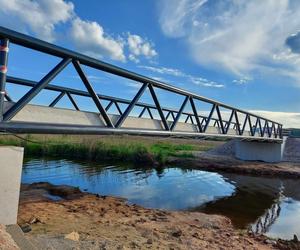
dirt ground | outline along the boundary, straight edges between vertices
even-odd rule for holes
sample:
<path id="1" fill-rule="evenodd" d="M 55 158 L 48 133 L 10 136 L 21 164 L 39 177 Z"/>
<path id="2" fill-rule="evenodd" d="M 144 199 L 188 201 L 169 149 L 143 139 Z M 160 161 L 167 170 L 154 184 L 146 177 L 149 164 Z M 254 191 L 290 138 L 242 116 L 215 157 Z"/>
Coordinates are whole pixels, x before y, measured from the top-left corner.
<path id="1" fill-rule="evenodd" d="M 0 225 L 0 250 L 16 250 L 20 248 L 16 245 L 16 244 L 12 238 L 6 231 L 6 229 L 4 225 Z"/>
<path id="2" fill-rule="evenodd" d="M 256 161 L 242 161 L 235 158 L 231 156 L 217 155 L 210 154 L 203 152 L 195 152 L 195 158 L 177 158 L 173 157 L 168 160 L 168 165 L 175 165 L 192 169 L 199 169 L 216 172 L 220 171 L 241 174 L 246 174 L 258 176 L 272 176 L 277 177 L 296 178 L 300 178 L 300 163 L 285 162 L 275 163 L 268 163 Z"/>
<path id="3" fill-rule="evenodd" d="M 263 236 L 256 236 L 248 232 L 235 230 L 228 218 L 217 215 L 209 215 L 197 212 L 173 212 L 154 209 L 147 209 L 133 204 L 129 205 L 125 200 L 120 198 L 94 195 L 80 192 L 77 188 L 65 186 L 54 186 L 48 183 L 39 183 L 30 185 L 22 185 L 18 222 L 26 232 L 26 237 L 39 249 L 248 249 L 290 249 L 278 241 L 270 240 Z M 57 201 L 50 200 L 46 196 L 50 194 L 64 199 Z"/>

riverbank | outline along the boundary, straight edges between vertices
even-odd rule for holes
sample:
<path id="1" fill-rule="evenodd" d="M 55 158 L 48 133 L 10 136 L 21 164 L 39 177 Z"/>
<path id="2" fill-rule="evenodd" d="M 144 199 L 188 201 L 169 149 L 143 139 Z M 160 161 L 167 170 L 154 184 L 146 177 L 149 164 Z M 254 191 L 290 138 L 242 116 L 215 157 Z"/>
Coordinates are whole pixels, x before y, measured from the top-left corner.
<path id="1" fill-rule="evenodd" d="M 18 222 L 26 232 L 26 237 L 40 249 L 46 248 L 61 249 L 176 249 L 292 249 L 289 247 L 299 247 L 298 243 L 288 243 L 279 241 L 271 240 L 263 236 L 257 236 L 247 232 L 234 229 L 229 219 L 218 215 L 209 215 L 197 212 L 176 212 L 144 208 L 140 206 L 127 204 L 126 200 L 114 197 L 94 195 L 87 193 L 82 193 L 79 189 L 67 186 L 56 186 L 46 183 L 28 185 L 22 185 Z M 58 201 L 52 201 L 50 197 L 54 198 Z"/>
<path id="2" fill-rule="evenodd" d="M 25 153 L 25 157 L 64 157 L 68 159 L 74 159 L 89 160 L 95 162 L 111 161 L 115 162 L 119 161 L 136 164 L 145 164 L 151 166 L 160 165 L 164 165 L 170 157 L 185 158 L 193 158 L 192 152 L 197 151 L 207 151 L 225 142 L 221 141 L 209 141 L 190 139 L 157 138 L 137 136 L 117 136 L 113 135 L 97 136 L 92 136 L 86 135 L 84 136 L 70 135 L 3 135 L 0 138 L 0 145 L 11 145 L 24 147 Z"/>
<path id="3" fill-rule="evenodd" d="M 241 174 L 245 175 L 274 177 L 278 178 L 282 177 L 287 178 L 300 178 L 300 163 L 288 162 L 272 163 L 268 163 L 256 161 L 245 161 L 239 160 L 231 156 L 221 155 L 216 155 L 204 152 L 194 152 L 194 157 L 186 158 L 183 159 L 178 157 L 169 157 L 167 163 L 168 165 L 177 166 L 188 169 L 196 169 L 209 171 L 214 172 L 223 172 Z"/>

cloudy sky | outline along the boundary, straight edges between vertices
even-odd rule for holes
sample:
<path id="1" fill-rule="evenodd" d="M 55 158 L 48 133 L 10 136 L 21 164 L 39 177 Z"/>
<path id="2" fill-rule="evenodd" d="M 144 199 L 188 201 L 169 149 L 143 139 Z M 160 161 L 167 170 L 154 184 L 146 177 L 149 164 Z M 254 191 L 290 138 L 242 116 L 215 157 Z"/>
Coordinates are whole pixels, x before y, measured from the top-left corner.
<path id="1" fill-rule="evenodd" d="M 1 25 L 86 54 L 116 65 L 177 86 L 207 97 L 244 109 L 253 111 L 280 122 L 289 127 L 300 127 L 300 1 L 294 0 L 158 0 L 99 1 L 95 0 L 84 1 L 76 0 L 0 0 L 0 21 Z M 58 58 L 53 58 L 11 44 L 8 74 L 38 80 L 58 62 Z M 131 98 L 138 89 L 139 84 L 90 69 L 86 70 L 98 93 Z M 80 82 L 73 69 L 69 68 L 55 80 L 56 84 L 82 89 Z M 164 105 L 178 107 L 178 97 L 170 97 L 164 93 L 159 93 Z M 17 98 L 26 90 L 9 85 L 8 89 L 11 95 Z M 39 95 L 35 101 L 50 102 L 53 92 Z M 90 105 L 79 99 L 86 108 Z M 61 104 L 68 105 L 67 100 L 63 100 Z"/>

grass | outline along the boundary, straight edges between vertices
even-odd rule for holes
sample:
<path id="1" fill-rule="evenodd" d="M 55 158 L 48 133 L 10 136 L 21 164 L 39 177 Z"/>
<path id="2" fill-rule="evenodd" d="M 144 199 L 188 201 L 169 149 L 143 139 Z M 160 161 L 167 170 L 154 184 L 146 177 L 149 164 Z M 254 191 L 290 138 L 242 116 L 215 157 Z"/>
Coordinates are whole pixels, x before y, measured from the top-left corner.
<path id="1" fill-rule="evenodd" d="M 120 161 L 138 164 L 152 164 L 157 163 L 161 165 L 166 164 L 168 157 L 193 157 L 192 151 L 206 151 L 219 144 L 218 142 L 208 141 L 173 139 L 169 139 L 131 136 L 86 136 L 64 135 L 22 135 L 25 140 L 9 135 L 2 135 L 0 138 L 0 145 L 11 145 L 24 147 L 25 152 L 25 156 L 30 157 L 50 156 L 57 157 L 62 157 L 72 159 L 82 159 L 94 161 Z"/>

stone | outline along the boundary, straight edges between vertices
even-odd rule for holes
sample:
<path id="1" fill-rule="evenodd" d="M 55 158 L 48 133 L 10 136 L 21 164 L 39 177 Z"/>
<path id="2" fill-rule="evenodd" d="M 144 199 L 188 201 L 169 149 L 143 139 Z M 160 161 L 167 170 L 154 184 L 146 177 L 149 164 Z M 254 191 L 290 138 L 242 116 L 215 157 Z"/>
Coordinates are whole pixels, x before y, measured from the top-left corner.
<path id="1" fill-rule="evenodd" d="M 31 231 L 32 230 L 31 226 L 27 223 L 20 225 L 21 230 L 25 233 L 27 233 Z"/>
<path id="2" fill-rule="evenodd" d="M 75 241 L 79 241 L 80 236 L 79 235 L 78 233 L 73 231 L 74 232 L 68 233 L 70 234 L 65 235 L 65 239 L 67 239 Z"/>
<path id="3" fill-rule="evenodd" d="M 177 238 L 181 236 L 182 235 L 182 231 L 179 229 L 174 229 L 176 230 L 172 231 L 172 236 Z"/>

